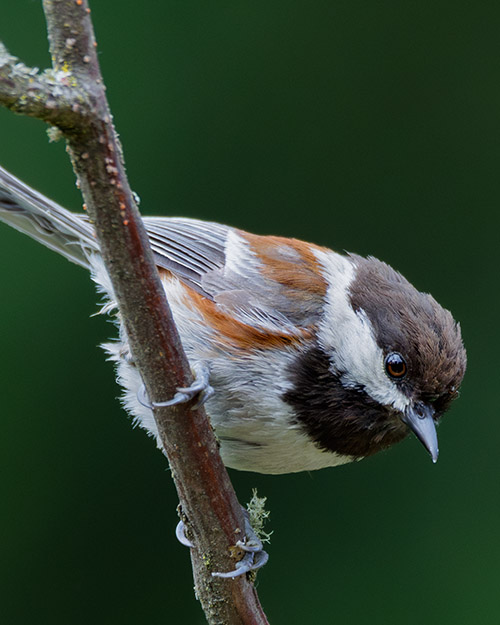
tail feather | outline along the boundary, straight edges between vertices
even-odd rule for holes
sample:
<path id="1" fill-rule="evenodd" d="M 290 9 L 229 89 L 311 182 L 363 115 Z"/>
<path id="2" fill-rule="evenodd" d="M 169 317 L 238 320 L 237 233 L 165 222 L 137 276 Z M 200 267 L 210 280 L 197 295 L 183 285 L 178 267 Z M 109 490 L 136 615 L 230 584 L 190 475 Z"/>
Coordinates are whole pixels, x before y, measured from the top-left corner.
<path id="1" fill-rule="evenodd" d="M 98 250 L 92 227 L 83 215 L 79 215 L 71 212 L 34 190 L 4 169 L 0 166 L 0 220 L 40 242 L 49 248 L 61 254 L 74 263 L 89 269 L 89 254 Z"/>

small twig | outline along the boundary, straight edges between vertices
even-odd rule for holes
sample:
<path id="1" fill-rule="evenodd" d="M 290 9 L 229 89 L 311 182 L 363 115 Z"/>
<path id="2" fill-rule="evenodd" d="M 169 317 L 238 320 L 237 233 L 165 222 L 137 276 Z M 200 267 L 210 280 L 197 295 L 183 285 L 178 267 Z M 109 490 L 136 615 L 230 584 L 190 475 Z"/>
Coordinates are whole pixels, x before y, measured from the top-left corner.
<path id="1" fill-rule="evenodd" d="M 69 130 L 82 125 L 80 118 L 88 99 L 88 95 L 80 91 L 72 74 L 67 67 L 57 71 L 50 69 L 42 72 L 37 68 L 31 68 L 25 65 L 14 56 L 10 55 L 4 45 L 0 41 L 0 104 L 14 112 L 34 117 Z"/>
<path id="2" fill-rule="evenodd" d="M 125 174 L 121 149 L 112 123 L 96 54 L 96 47 L 87 0 L 44 0 L 53 68 L 41 73 L 24 65 L 0 47 L 0 103 L 14 111 L 35 117 L 58 127 L 67 140 L 68 149 L 89 216 L 93 222 L 103 258 L 112 283 L 134 359 L 140 369 L 150 400 L 157 402 L 173 396 L 177 387 L 190 385 L 192 376 L 157 273 L 147 237 Z M 267 621 L 252 585 L 244 576 L 230 581 L 212 577 L 211 572 L 231 570 L 234 566 L 230 550 L 244 530 L 244 519 L 228 476 L 222 463 L 211 427 L 202 408 L 194 410 L 186 404 L 154 410 L 162 443 L 167 454 L 183 511 L 192 529 L 194 547 L 191 551 L 196 590 L 209 623 L 266 625 Z"/>

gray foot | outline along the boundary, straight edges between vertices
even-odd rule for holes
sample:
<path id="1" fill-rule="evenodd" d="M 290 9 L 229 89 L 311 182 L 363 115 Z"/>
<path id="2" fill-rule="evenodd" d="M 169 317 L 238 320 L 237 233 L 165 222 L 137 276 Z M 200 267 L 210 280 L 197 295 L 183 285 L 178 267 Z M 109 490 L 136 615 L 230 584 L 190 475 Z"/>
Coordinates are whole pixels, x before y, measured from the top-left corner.
<path id="1" fill-rule="evenodd" d="M 244 557 L 238 562 L 237 562 L 233 571 L 225 572 L 213 572 L 211 576 L 222 578 L 234 578 L 252 571 L 256 571 L 262 567 L 268 562 L 269 556 L 267 552 L 263 550 L 263 543 L 255 533 L 250 523 L 248 511 L 243 507 L 243 512 L 245 520 L 245 538 L 241 541 L 237 541 L 236 546 L 242 549 L 245 553 Z"/>
<path id="2" fill-rule="evenodd" d="M 159 407 L 166 407 L 175 405 L 193 400 L 196 396 L 200 396 L 193 408 L 197 408 L 204 404 L 214 394 L 214 390 L 209 383 L 209 370 L 206 364 L 199 362 L 193 365 L 192 369 L 195 379 L 189 387 L 180 387 L 172 399 L 164 402 L 151 402 L 148 398 L 144 383 L 140 388 L 137 394 L 137 398 L 140 404 L 151 409 Z"/>
<path id="3" fill-rule="evenodd" d="M 235 578 L 251 571 L 255 571 L 259 569 L 267 563 L 269 556 L 263 549 L 262 542 L 254 532 L 249 520 L 249 515 L 246 509 L 243 509 L 245 520 L 245 539 L 237 541 L 236 546 L 245 552 L 244 556 L 236 565 L 234 571 L 224 572 L 213 572 L 211 576 L 222 578 Z M 176 536 L 180 543 L 192 549 L 193 545 L 185 535 L 185 524 L 181 520 L 176 527 Z"/>

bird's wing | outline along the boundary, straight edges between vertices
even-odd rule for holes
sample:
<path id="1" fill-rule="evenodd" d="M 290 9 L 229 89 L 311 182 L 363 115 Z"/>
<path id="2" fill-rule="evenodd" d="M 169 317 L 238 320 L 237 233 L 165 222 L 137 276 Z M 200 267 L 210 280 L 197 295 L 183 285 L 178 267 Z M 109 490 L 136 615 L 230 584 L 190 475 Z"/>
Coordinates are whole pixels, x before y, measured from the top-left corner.
<path id="1" fill-rule="evenodd" d="M 315 325 L 321 311 L 326 289 L 326 284 L 313 252 L 313 246 L 293 239 L 252 235 L 237 229 L 214 223 L 182 218 L 165 218 L 145 217 L 144 221 L 158 265 L 176 275 L 180 280 L 217 305 L 218 309 L 241 322 L 259 329 L 294 334 Z"/>
<path id="2" fill-rule="evenodd" d="M 314 253 L 314 246 L 291 239 L 251 235 L 243 231 L 214 223 L 189 219 L 145 217 L 144 220 L 158 266 L 168 270 L 214 305 L 212 309 L 217 313 L 256 329 L 282 335 L 298 334 L 316 324 L 323 305 L 326 284 Z M 82 266 L 89 268 L 89 254 L 99 252 L 93 229 L 86 216 L 72 213 L 36 191 L 0 167 L 0 219 Z"/>
<path id="3" fill-rule="evenodd" d="M 215 223 L 179 218 L 145 217 L 143 219 L 155 257 L 158 266 L 169 270 L 183 281 L 206 297 L 212 299 L 213 294 L 203 289 L 203 277 L 208 273 L 223 269 L 225 262 L 225 245 L 229 228 Z"/>

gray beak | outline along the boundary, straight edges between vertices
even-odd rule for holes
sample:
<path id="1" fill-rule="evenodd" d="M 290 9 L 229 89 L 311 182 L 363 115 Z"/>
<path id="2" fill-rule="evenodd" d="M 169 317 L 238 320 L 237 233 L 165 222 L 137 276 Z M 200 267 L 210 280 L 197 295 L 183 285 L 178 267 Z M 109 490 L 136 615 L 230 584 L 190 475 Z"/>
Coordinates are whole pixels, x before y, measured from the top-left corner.
<path id="1" fill-rule="evenodd" d="M 438 442 L 435 424 L 433 419 L 434 409 L 421 402 L 417 402 L 407 407 L 402 420 L 414 433 L 431 455 L 432 461 L 436 463 L 439 455 Z"/>

